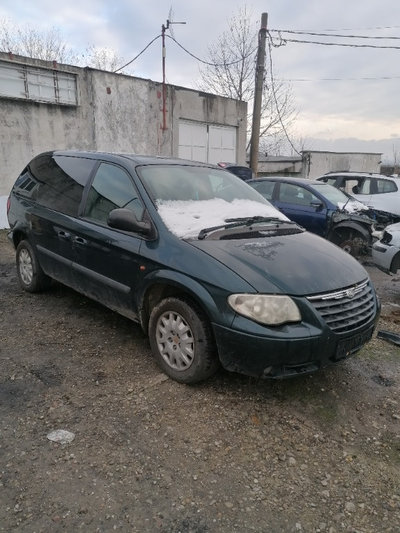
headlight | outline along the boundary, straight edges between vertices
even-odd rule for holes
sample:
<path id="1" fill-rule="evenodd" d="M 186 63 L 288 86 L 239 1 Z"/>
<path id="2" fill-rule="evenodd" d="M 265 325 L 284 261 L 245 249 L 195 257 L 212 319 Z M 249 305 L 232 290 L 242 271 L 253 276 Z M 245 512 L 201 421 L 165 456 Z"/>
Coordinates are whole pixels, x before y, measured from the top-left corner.
<path id="1" fill-rule="evenodd" d="M 300 312 L 296 304 L 289 296 L 281 295 L 240 294 L 233 294 L 228 297 L 228 303 L 237 313 L 257 322 L 271 326 L 275 326 L 290 322 L 297 322 L 301 321 L 301 317 Z"/>

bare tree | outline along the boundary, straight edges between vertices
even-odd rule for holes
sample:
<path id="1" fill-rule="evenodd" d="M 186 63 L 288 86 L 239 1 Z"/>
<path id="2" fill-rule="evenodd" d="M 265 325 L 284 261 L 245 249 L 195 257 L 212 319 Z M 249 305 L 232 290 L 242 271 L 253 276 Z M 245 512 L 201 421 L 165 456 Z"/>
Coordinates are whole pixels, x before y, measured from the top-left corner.
<path id="1" fill-rule="evenodd" d="M 248 102 L 249 115 L 248 120 L 248 136 L 250 140 L 254 92 L 255 70 L 256 66 L 255 57 L 257 48 L 258 30 L 256 23 L 248 9 L 245 5 L 228 20 L 228 30 L 224 31 L 214 44 L 208 46 L 208 64 L 200 68 L 200 86 L 202 90 Z M 264 81 L 263 100 L 261 114 L 260 143 L 260 151 L 276 153 L 287 141 L 288 131 L 296 116 L 293 97 L 290 86 L 283 82 L 278 82 L 271 76 L 270 67 L 267 60 L 266 69 L 267 73 Z"/>
<path id="2" fill-rule="evenodd" d="M 124 61 L 122 58 L 118 57 L 115 51 L 110 48 L 104 47 L 96 47 L 92 45 L 87 48 L 85 52 L 79 55 L 72 49 L 64 39 L 59 29 L 53 28 L 46 30 L 40 30 L 26 26 L 20 26 L 13 24 L 9 19 L 0 19 L 0 51 L 9 52 L 15 54 L 48 61 L 56 61 L 59 63 L 68 63 L 83 66 L 88 66 L 99 69 L 109 71 L 115 71 Z"/>
<path id="3" fill-rule="evenodd" d="M 0 50 L 16 54 L 48 61 L 55 61 L 62 63 L 74 62 L 78 59 L 72 50 L 64 40 L 60 32 L 57 28 L 53 28 L 41 31 L 26 25 L 22 26 L 15 25 L 7 19 L 2 19 L 0 22 Z"/>
<path id="4" fill-rule="evenodd" d="M 81 61 L 85 61 L 88 66 L 101 70 L 110 71 L 112 72 L 119 68 L 124 62 L 124 59 L 118 56 L 115 51 L 109 48 L 105 47 L 101 47 L 89 46 L 83 56 Z"/>

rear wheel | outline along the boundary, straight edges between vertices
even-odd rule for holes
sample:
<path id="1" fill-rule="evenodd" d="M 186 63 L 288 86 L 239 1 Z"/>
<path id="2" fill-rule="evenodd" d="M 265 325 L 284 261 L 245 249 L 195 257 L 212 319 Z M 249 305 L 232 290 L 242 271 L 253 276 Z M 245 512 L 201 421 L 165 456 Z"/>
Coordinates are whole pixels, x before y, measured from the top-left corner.
<path id="1" fill-rule="evenodd" d="M 219 365 L 209 323 L 199 308 L 195 305 L 184 300 L 172 297 L 168 297 L 160 302 L 151 313 L 149 323 L 149 337 L 152 350 L 157 362 L 164 372 L 176 381 L 189 384 L 205 380 L 216 372 Z"/>
<path id="2" fill-rule="evenodd" d="M 24 240 L 19 243 L 16 252 L 16 259 L 17 273 L 20 284 L 23 289 L 29 292 L 38 292 L 47 288 L 50 284 L 50 278 L 43 272 L 33 248 L 28 241 Z"/>

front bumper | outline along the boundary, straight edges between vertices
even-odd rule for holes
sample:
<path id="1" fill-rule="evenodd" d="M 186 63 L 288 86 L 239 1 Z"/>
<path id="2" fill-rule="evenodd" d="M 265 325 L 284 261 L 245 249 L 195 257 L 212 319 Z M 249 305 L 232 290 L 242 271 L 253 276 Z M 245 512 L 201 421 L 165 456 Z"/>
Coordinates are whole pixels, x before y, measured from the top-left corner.
<path id="1" fill-rule="evenodd" d="M 375 264 L 382 269 L 386 271 L 390 271 L 390 270 L 394 256 L 399 252 L 399 248 L 396 246 L 390 246 L 379 241 L 373 244 L 372 251 L 372 259 Z"/>
<path id="2" fill-rule="evenodd" d="M 313 372 L 319 369 L 336 363 L 351 356 L 361 349 L 371 339 L 378 317 L 379 311 L 373 320 L 349 334 L 336 334 L 326 327 L 319 331 L 314 327 L 306 324 L 290 325 L 271 331 L 271 335 L 258 335 L 214 324 L 214 331 L 220 359 L 222 366 L 228 370 L 260 378 L 285 378 Z"/>

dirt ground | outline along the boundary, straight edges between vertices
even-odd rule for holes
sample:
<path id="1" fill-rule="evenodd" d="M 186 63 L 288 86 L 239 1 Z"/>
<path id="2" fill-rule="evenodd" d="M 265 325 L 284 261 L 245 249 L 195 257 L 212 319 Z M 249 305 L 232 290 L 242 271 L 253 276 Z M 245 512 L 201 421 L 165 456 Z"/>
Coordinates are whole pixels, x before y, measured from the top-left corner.
<path id="1" fill-rule="evenodd" d="M 356 356 L 336 367 L 305 377 L 280 382 L 262 381 L 221 371 L 211 381 L 195 386 L 180 385 L 162 374 L 153 361 L 147 340 L 136 325 L 57 283 L 44 294 L 27 294 L 18 287 L 14 263 L 14 252 L 6 239 L 6 231 L 0 233 L 0 532 L 107 532 L 111 531 L 179 533 L 286 532 L 400 532 L 400 347 L 375 338 Z M 368 263 L 366 267 L 374 281 L 383 305 L 379 328 L 400 333 L 400 276 L 387 276 Z M 61 429 L 73 432 L 75 439 L 69 444 L 54 443 L 46 437 L 51 431 Z"/>

